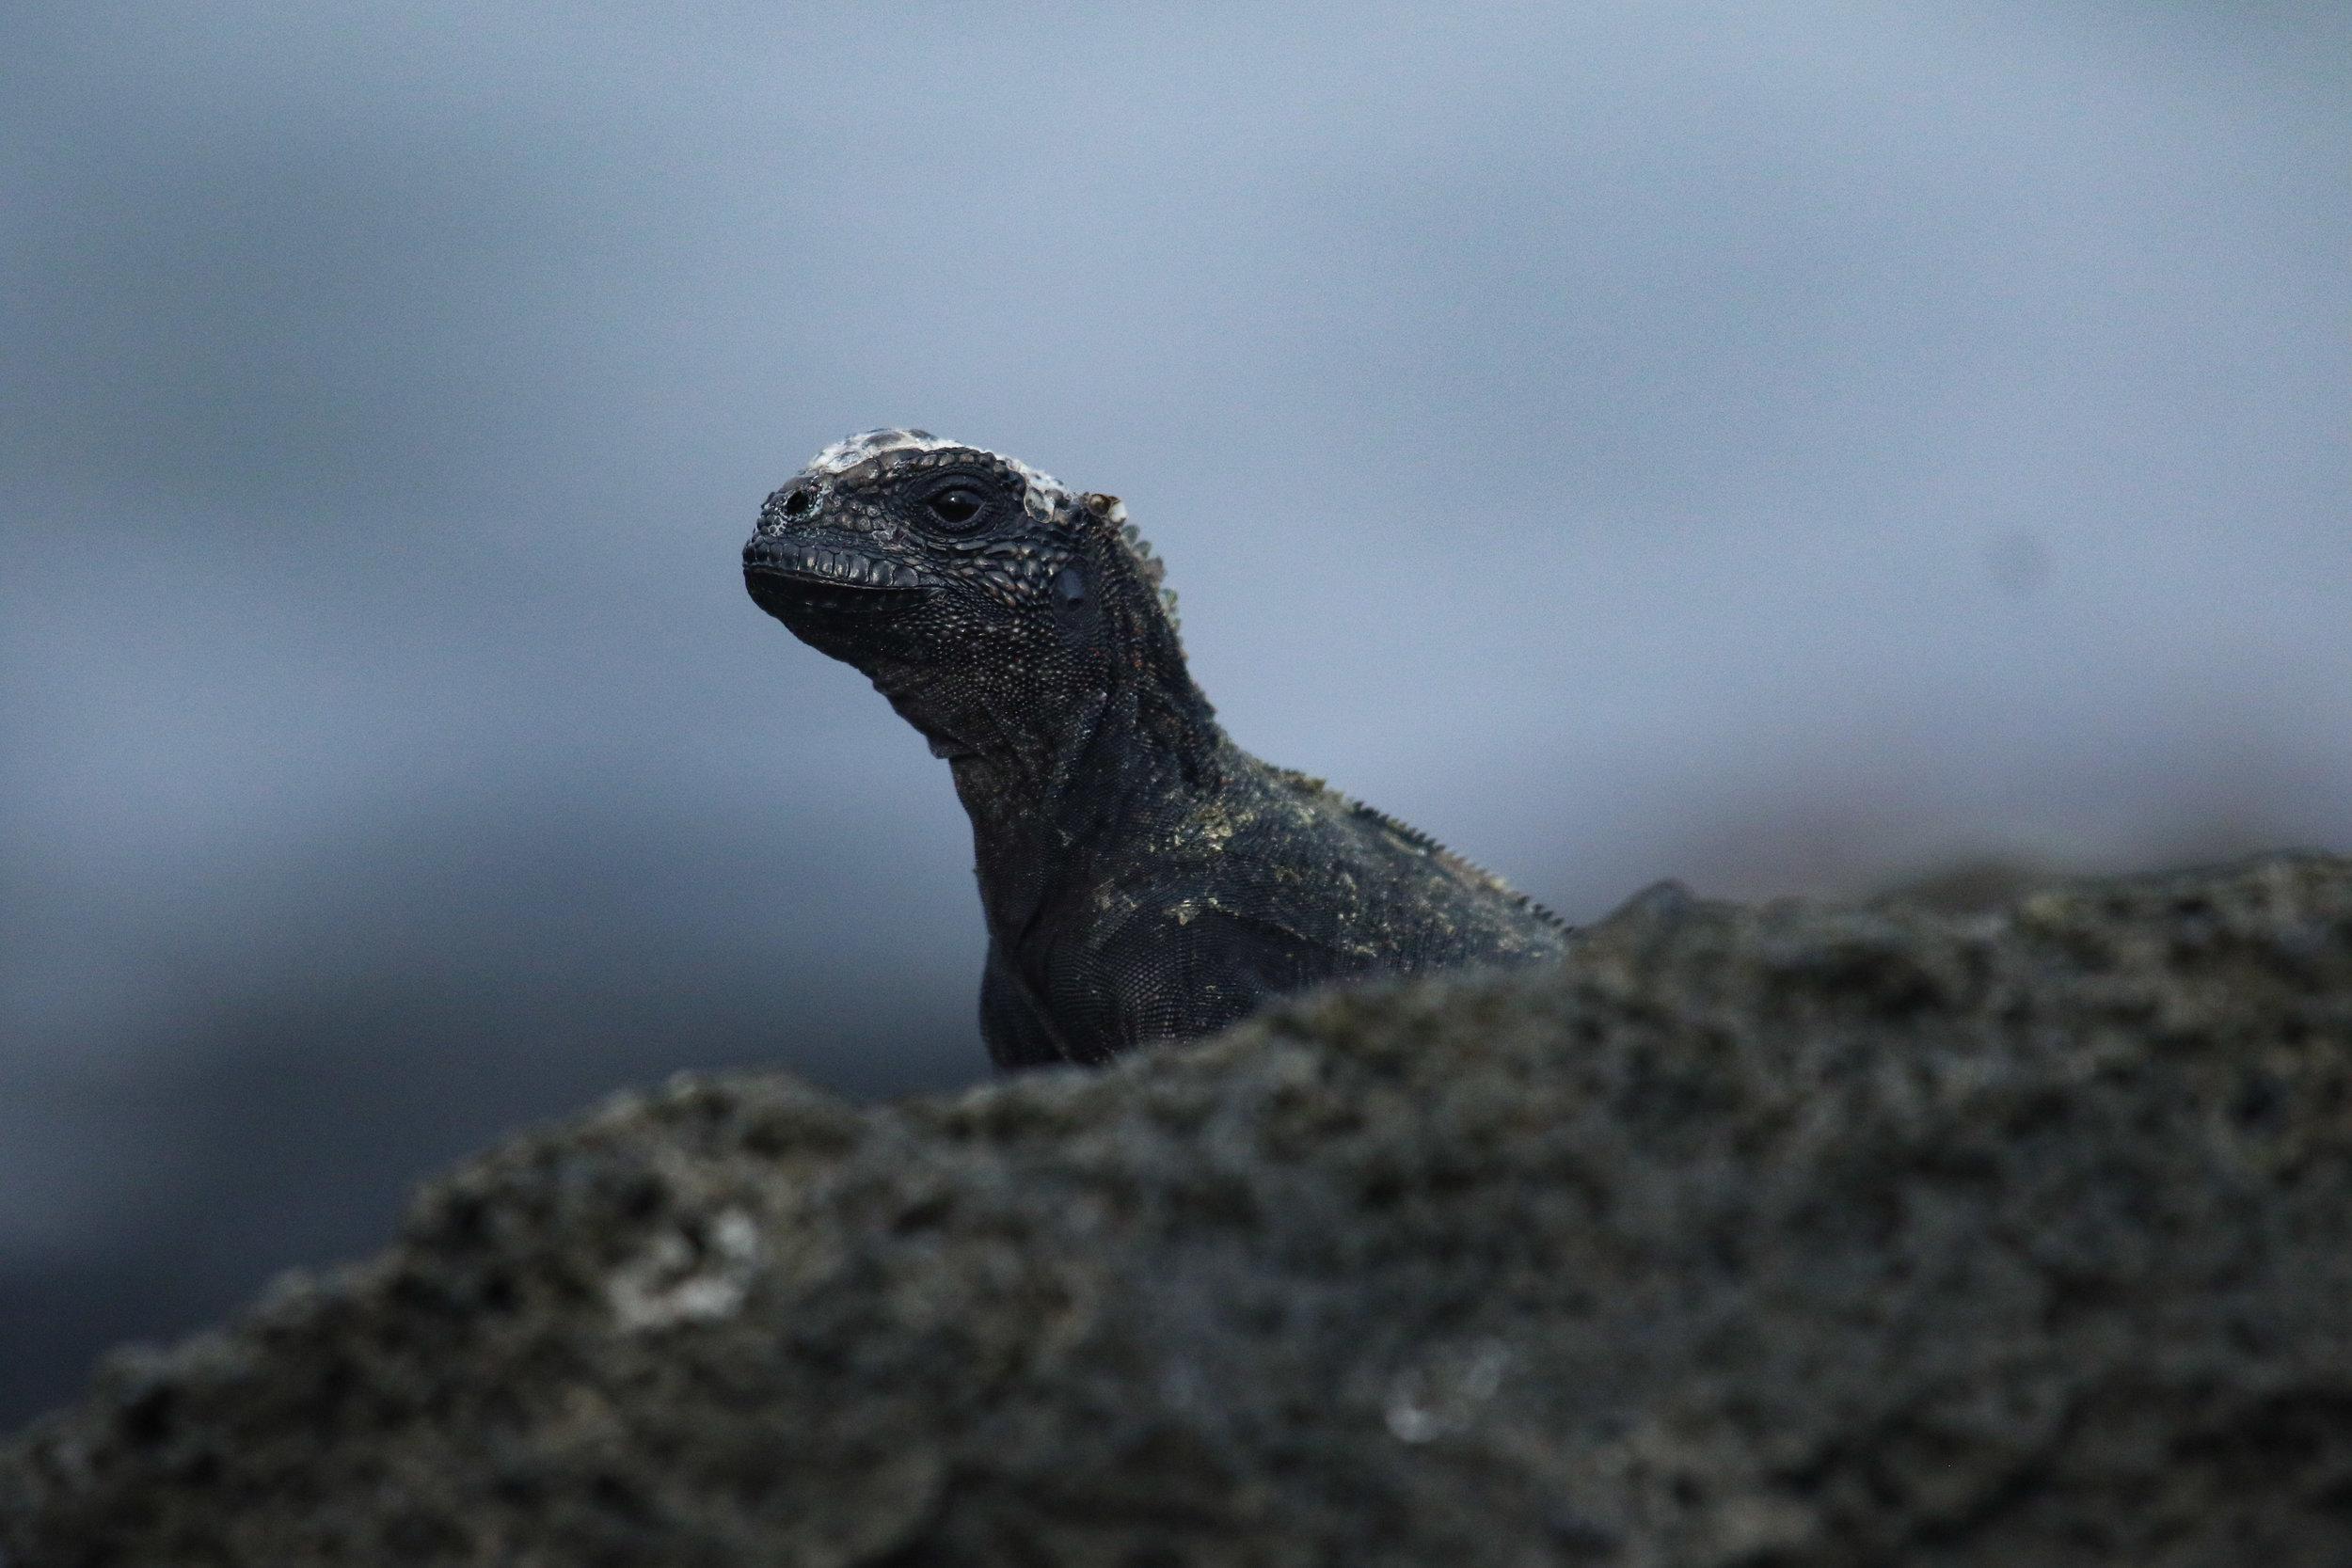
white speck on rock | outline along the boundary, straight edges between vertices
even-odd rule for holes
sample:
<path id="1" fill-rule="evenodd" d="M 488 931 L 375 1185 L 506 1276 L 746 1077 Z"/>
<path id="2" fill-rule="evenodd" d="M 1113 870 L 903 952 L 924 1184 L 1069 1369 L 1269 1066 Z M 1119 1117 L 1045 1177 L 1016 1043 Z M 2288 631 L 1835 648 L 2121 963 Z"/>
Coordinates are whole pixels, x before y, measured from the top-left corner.
<path id="1" fill-rule="evenodd" d="M 605 1280 L 606 1297 L 620 1331 L 633 1333 L 725 1318 L 739 1311 L 746 1301 L 758 1260 L 759 1238 L 756 1223 L 743 1210 L 729 1208 L 713 1216 L 698 1240 L 686 1229 L 672 1227 L 660 1231 L 636 1257 L 613 1270 Z"/>
<path id="2" fill-rule="evenodd" d="M 1421 1444 L 1470 1426 L 1480 1408 L 1497 1394 L 1511 1354 L 1508 1346 L 1491 1338 L 1442 1349 L 1400 1371 L 1391 1380 L 1383 1415 L 1391 1434 L 1407 1444 Z"/>

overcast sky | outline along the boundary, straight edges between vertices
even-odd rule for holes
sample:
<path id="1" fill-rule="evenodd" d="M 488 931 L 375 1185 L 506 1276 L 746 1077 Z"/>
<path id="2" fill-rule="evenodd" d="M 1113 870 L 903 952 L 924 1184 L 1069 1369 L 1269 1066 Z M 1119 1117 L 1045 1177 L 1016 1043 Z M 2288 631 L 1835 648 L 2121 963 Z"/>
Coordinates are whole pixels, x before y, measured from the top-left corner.
<path id="1" fill-rule="evenodd" d="M 1976 853 L 2113 867 L 2278 842 L 2352 847 L 2352 24 L 2341 5 L 1591 3 L 1476 7 L 107 3 L 0 7 L 0 1272 L 34 1281 L 144 1245 L 198 1194 L 353 1190 L 300 1222 L 239 1209 L 251 1269 L 371 1245 L 407 1180 L 505 1125 L 684 1065 L 774 1059 L 861 1093 L 975 1077 L 985 1066 L 969 1018 L 981 942 L 964 828 L 941 765 L 853 673 L 807 650 L 748 605 L 735 563 L 761 497 L 828 440 L 873 424 L 922 424 L 1122 497 L 1170 567 L 1197 673 L 1240 743 L 1411 820 L 1581 919 L 1668 875 L 1718 894 L 1857 891 Z"/>

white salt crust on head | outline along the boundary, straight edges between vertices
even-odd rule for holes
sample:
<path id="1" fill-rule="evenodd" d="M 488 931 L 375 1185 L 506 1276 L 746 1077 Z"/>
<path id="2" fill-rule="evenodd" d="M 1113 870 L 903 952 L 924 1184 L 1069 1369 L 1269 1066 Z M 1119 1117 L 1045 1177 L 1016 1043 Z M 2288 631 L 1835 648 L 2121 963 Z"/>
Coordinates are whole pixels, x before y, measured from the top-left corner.
<path id="1" fill-rule="evenodd" d="M 803 472 L 828 477 L 835 476 L 881 453 L 893 451 L 923 452 L 952 448 L 982 451 L 1011 467 L 1023 477 L 1025 485 L 1025 509 L 1040 517 L 1050 515 L 1057 504 L 1073 499 L 1073 493 L 1051 476 L 1009 457 L 914 428 L 885 428 L 858 433 L 824 448 L 809 463 Z"/>
<path id="2" fill-rule="evenodd" d="M 923 452 L 952 448 L 984 452 L 1020 473 L 1025 483 L 1024 509 L 1040 519 L 1051 515 L 1059 505 L 1075 500 L 1073 493 L 1053 477 L 1010 457 L 914 428 L 883 428 L 858 433 L 823 448 L 804 467 L 803 473 L 831 479 L 885 451 L 901 451 Z M 1127 516 L 1123 503 L 1113 501 L 1107 515 L 1135 558 L 1144 579 L 1158 592 L 1172 623 L 1176 623 L 1176 594 L 1164 586 L 1166 566 Z"/>

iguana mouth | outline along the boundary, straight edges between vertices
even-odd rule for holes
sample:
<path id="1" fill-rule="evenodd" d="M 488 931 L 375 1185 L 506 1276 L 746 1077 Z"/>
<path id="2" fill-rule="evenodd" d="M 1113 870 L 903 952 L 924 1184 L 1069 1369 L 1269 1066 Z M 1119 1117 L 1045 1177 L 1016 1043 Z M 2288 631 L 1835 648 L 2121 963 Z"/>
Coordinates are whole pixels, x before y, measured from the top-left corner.
<path id="1" fill-rule="evenodd" d="M 932 586 L 915 570 L 845 548 L 758 538 L 745 547 L 743 562 L 747 590 L 761 609 L 781 617 L 789 611 L 856 614 L 886 613 L 913 608 L 930 596 Z"/>

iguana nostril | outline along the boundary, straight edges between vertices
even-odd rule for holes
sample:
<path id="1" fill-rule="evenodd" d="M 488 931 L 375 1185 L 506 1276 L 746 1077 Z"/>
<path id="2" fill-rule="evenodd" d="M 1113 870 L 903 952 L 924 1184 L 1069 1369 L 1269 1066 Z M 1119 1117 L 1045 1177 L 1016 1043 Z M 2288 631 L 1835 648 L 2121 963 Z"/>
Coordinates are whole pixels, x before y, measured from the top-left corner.
<path id="1" fill-rule="evenodd" d="M 811 495 L 806 489 L 795 491 L 785 499 L 782 509 L 785 515 L 797 518 L 805 515 L 812 510 L 814 502 Z"/>

